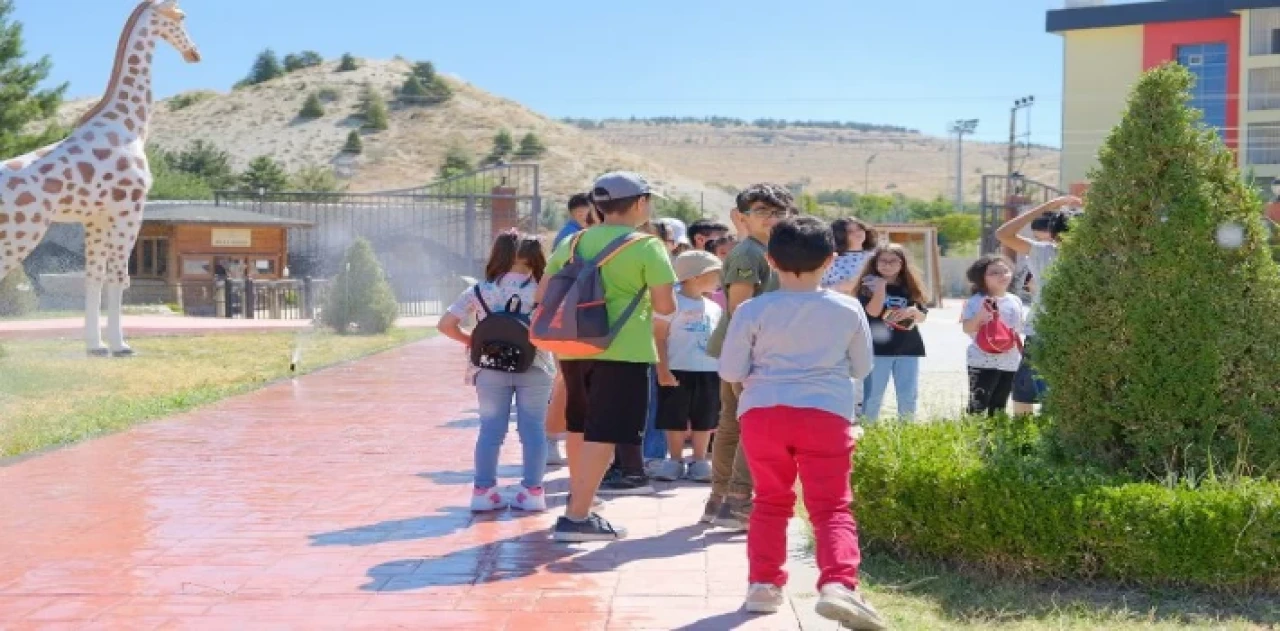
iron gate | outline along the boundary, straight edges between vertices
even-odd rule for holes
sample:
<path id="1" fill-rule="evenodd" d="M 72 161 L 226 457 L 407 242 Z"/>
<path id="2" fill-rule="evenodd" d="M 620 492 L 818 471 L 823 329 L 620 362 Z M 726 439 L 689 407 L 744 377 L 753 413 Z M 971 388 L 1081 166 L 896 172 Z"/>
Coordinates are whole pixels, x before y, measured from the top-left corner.
<path id="1" fill-rule="evenodd" d="M 295 278 L 333 278 L 347 249 L 358 236 L 369 240 L 396 294 L 403 316 L 439 315 L 468 284 L 463 278 L 481 274 L 494 231 L 512 227 L 531 232 L 536 231 L 541 211 L 538 164 L 511 164 L 488 168 L 416 188 L 374 193 L 335 193 L 289 192 L 283 193 L 217 192 L 214 203 L 278 217 L 310 221 L 313 227 L 288 229 L 288 272 Z"/>
<path id="2" fill-rule="evenodd" d="M 999 253 L 1000 248 L 995 236 L 995 231 L 1011 217 L 1062 195 L 1060 190 L 1037 181 L 1018 177 L 1009 177 L 1001 175 L 984 175 L 982 182 L 981 215 L 982 227 L 981 254 Z"/>

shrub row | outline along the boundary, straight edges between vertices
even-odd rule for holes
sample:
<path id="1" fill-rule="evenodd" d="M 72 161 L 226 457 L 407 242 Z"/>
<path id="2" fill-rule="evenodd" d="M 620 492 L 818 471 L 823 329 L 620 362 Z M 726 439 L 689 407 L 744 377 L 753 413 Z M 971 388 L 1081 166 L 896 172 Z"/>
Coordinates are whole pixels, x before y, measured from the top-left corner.
<path id="1" fill-rule="evenodd" d="M 914 425 L 883 425 L 870 429 L 858 447 L 853 475 L 854 507 L 862 540 L 901 551 L 948 560 L 1000 574 L 1061 578 L 1098 578 L 1151 585 L 1191 586 L 1218 589 L 1280 589 L 1280 484 L 1263 480 L 1217 481 L 1211 478 L 1165 486 L 1055 463 L 1041 455 L 1039 429 L 1029 421 L 968 421 Z"/>

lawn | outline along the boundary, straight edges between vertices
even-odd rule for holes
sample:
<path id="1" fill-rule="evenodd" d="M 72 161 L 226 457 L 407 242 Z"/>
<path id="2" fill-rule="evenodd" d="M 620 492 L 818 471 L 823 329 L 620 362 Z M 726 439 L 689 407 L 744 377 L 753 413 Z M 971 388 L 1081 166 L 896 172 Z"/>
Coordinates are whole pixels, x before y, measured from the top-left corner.
<path id="1" fill-rule="evenodd" d="M 90 358 L 85 354 L 81 340 L 0 341 L 0 457 L 20 455 L 51 446 L 66 444 L 186 410 L 260 387 L 289 375 L 291 358 L 297 355 L 299 374 L 396 347 L 429 336 L 426 329 L 397 329 L 388 334 L 376 336 L 342 336 L 319 332 L 224 334 L 201 337 L 155 337 L 130 340 L 138 355 L 127 359 Z"/>
<path id="2" fill-rule="evenodd" d="M 1280 599 L 1266 595 L 1224 595 L 1177 589 L 1151 589 L 1100 583 L 1026 581 L 1000 578 L 957 569 L 944 563 L 909 558 L 887 551 L 864 547 L 861 569 L 862 588 L 870 602 L 880 611 L 895 631 L 956 630 L 1049 631 L 1101 630 L 1114 631 L 1149 631 L 1181 629 L 1225 631 L 1275 629 L 1280 623 Z M 803 506 L 798 504 L 796 514 L 807 519 Z"/>

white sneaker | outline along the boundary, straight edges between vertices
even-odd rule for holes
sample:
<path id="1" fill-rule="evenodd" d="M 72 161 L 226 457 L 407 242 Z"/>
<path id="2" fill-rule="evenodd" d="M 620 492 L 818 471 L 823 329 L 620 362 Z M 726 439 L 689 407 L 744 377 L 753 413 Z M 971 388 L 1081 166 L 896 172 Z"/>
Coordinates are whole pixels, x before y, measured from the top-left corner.
<path id="1" fill-rule="evenodd" d="M 713 472 L 712 462 L 705 460 L 691 462 L 688 467 L 687 474 L 687 478 L 693 482 L 704 483 L 712 482 Z"/>
<path id="2" fill-rule="evenodd" d="M 750 584 L 744 605 L 745 610 L 750 613 L 772 614 L 777 612 L 785 603 L 785 597 L 781 589 L 775 585 L 764 583 Z"/>
<path id="3" fill-rule="evenodd" d="M 669 459 L 663 461 L 656 466 L 651 476 L 658 481 L 672 482 L 679 480 L 684 476 L 685 468 L 683 461 Z"/>
<path id="4" fill-rule="evenodd" d="M 564 453 L 561 441 L 556 439 L 547 439 L 546 465 L 551 466 L 561 466 L 567 464 L 567 459 Z"/>
<path id="5" fill-rule="evenodd" d="M 489 488 L 474 488 L 471 500 L 471 510 L 474 512 L 482 512 L 497 511 L 505 509 L 508 505 L 507 501 L 499 491 L 494 487 Z"/>
<path id="6" fill-rule="evenodd" d="M 859 590 L 851 590 L 842 584 L 828 584 L 820 588 L 821 597 L 815 607 L 816 613 L 824 618 L 842 623 L 845 627 L 860 631 L 880 631 L 888 628 L 887 624 L 877 611 L 864 598 Z"/>
<path id="7" fill-rule="evenodd" d="M 543 487 L 538 487 L 530 488 L 521 486 L 512 499 L 510 505 L 512 509 L 530 512 L 541 512 L 547 510 L 545 494 Z"/>

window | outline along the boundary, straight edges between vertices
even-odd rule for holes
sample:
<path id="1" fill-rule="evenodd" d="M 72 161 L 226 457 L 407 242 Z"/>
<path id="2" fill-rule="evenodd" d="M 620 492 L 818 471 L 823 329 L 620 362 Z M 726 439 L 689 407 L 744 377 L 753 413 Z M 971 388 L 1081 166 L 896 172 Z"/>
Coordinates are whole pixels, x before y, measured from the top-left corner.
<path id="1" fill-rule="evenodd" d="M 1188 68 L 1195 77 L 1190 105 L 1200 109 L 1203 114 L 1203 123 L 1216 129 L 1220 136 L 1224 136 L 1227 123 L 1227 45 L 1223 43 L 1209 43 L 1180 46 L 1177 49 L 1177 62 Z"/>
<path id="2" fill-rule="evenodd" d="M 1252 111 L 1280 109 L 1280 68 L 1261 68 L 1249 70 L 1248 79 L 1248 109 Z"/>
<path id="3" fill-rule="evenodd" d="M 182 275 L 185 277 L 189 276 L 204 277 L 212 276 L 212 259 L 208 257 L 187 257 L 183 258 L 182 269 Z"/>
<path id="4" fill-rule="evenodd" d="M 1256 9 L 1249 11 L 1249 52 L 1250 56 L 1280 54 L 1280 8 L 1269 8 L 1267 9 Z"/>
<path id="5" fill-rule="evenodd" d="M 129 261 L 129 275 L 141 278 L 164 278 L 168 271 L 169 247 L 169 239 L 165 237 L 143 237 L 138 240 Z"/>
<path id="6" fill-rule="evenodd" d="M 274 276 L 276 273 L 276 263 L 275 259 L 256 259 L 254 262 L 254 267 L 255 275 L 264 276 Z"/>
<path id="7" fill-rule="evenodd" d="M 1246 143 L 1247 143 L 1246 164 L 1251 165 L 1275 165 L 1280 164 L 1280 122 L 1267 122 L 1263 123 L 1252 123 L 1247 126 Z"/>

